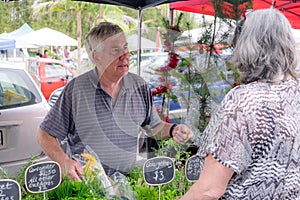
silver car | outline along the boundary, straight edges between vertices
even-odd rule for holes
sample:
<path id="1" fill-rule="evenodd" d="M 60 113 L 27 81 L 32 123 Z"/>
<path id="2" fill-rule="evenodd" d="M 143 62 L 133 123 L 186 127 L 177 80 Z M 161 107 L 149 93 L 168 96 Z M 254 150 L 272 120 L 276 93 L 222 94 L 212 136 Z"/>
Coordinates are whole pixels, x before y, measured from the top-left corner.
<path id="1" fill-rule="evenodd" d="M 38 87 L 30 75 L 25 71 L 24 64 L 20 63 L 13 63 L 4 61 L 0 61 L 0 166 L 6 170 L 10 176 L 15 176 L 18 172 L 33 156 L 40 155 L 38 161 L 42 161 L 47 159 L 36 140 L 36 133 L 39 126 L 44 117 L 49 110 L 49 106 Z"/>

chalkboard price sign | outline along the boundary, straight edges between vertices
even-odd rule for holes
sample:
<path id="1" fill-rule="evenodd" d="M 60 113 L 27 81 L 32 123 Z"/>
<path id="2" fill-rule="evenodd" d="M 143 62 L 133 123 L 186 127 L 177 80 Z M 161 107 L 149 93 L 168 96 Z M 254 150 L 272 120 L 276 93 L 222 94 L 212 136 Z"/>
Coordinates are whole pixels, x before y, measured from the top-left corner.
<path id="1" fill-rule="evenodd" d="M 157 157 L 149 159 L 144 163 L 143 169 L 143 173 L 145 182 L 150 185 L 160 185 L 168 183 L 172 181 L 174 177 L 175 173 L 175 169 L 173 160 L 171 158 L 167 157 Z"/>
<path id="2" fill-rule="evenodd" d="M 11 179 L 0 179 L 0 200 L 21 200 L 21 192 L 19 183 Z"/>
<path id="3" fill-rule="evenodd" d="M 47 162 L 43 162 L 32 165 L 27 168 L 25 174 L 25 185 L 28 191 L 32 193 L 39 193 L 49 191 L 59 186 L 59 185 L 61 181 L 61 170 L 59 164 L 55 162 L 51 161 Z"/>
<path id="4" fill-rule="evenodd" d="M 185 174 L 188 181 L 195 181 L 199 179 L 201 171 L 203 167 L 204 161 L 204 159 L 202 159 L 198 156 L 197 155 L 190 157 L 187 161 L 185 167 Z"/>

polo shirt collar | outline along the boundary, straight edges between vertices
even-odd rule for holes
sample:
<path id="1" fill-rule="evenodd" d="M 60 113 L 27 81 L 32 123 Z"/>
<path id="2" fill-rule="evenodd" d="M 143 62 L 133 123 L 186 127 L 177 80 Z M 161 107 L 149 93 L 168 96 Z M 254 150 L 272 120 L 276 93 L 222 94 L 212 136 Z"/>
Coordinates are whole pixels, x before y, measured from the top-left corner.
<path id="1" fill-rule="evenodd" d="M 98 71 L 96 65 L 93 70 L 90 71 L 89 76 L 90 81 L 96 90 L 97 89 L 102 89 L 99 81 L 98 75 Z M 125 90 L 131 87 L 132 87 L 132 81 L 129 80 L 131 80 L 130 76 L 127 76 L 130 74 L 128 74 L 122 78 L 123 84 L 122 83 L 122 88 L 120 89 L 124 90 L 125 88 Z"/>

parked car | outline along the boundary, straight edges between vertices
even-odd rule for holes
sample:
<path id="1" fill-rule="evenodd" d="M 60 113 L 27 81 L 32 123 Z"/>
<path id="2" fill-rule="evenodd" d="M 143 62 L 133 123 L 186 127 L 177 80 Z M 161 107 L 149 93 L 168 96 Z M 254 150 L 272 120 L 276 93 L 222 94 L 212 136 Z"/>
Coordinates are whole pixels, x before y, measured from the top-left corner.
<path id="1" fill-rule="evenodd" d="M 58 88 L 54 90 L 51 94 L 49 98 L 48 103 L 51 107 L 54 105 L 62 91 L 64 87 L 65 86 Z"/>
<path id="2" fill-rule="evenodd" d="M 0 166 L 6 170 L 10 176 L 15 176 L 21 167 L 25 165 L 29 159 L 36 155 L 41 155 L 37 161 L 43 161 L 49 159 L 42 152 L 42 150 L 36 140 L 35 135 L 40 124 L 50 107 L 33 79 L 25 69 L 25 65 L 18 63 L 13 63 L 2 61 L 0 61 L 0 159 Z"/>
<path id="3" fill-rule="evenodd" d="M 75 75 L 75 73 L 72 68 L 72 67 L 61 61 L 53 59 L 45 58 L 29 58 L 26 63 L 26 70 L 32 75 L 39 86 L 43 94 L 47 101 L 49 98 L 51 93 L 56 89 L 66 85 Z"/>

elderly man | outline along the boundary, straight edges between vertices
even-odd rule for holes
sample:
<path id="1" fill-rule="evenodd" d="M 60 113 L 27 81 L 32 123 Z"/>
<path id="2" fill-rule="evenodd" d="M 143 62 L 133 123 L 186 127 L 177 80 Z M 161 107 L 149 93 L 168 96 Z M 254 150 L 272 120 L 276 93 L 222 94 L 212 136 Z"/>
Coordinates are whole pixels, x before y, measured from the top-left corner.
<path id="1" fill-rule="evenodd" d="M 128 72 L 129 68 L 129 53 L 125 34 L 119 26 L 106 22 L 102 22 L 88 33 L 85 44 L 86 49 L 91 60 L 97 67 L 73 79 L 64 89 L 57 102 L 52 108 L 41 125 L 38 131 L 37 136 L 38 141 L 45 152 L 49 157 L 61 165 L 63 173 L 71 178 L 80 180 L 82 173 L 82 166 L 76 161 L 71 159 L 63 150 L 58 141 L 67 140 L 71 150 L 72 155 L 82 153 L 87 145 L 97 154 L 106 172 L 109 176 L 117 171 L 126 175 L 132 169 L 136 161 L 138 132 L 141 126 L 152 137 L 164 138 L 173 137 L 174 141 L 183 144 L 193 137 L 193 134 L 188 127 L 182 124 L 178 125 L 167 123 L 161 120 L 154 107 L 150 90 L 146 82 L 139 76 Z"/>

